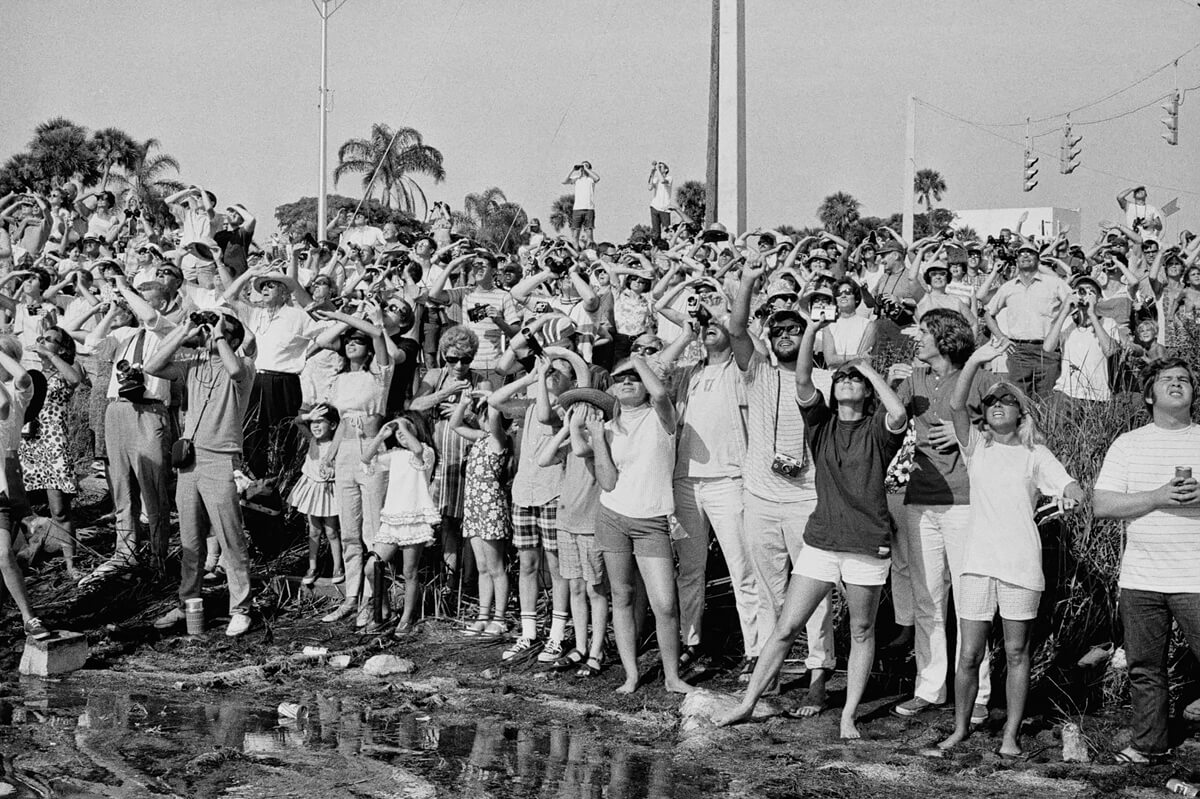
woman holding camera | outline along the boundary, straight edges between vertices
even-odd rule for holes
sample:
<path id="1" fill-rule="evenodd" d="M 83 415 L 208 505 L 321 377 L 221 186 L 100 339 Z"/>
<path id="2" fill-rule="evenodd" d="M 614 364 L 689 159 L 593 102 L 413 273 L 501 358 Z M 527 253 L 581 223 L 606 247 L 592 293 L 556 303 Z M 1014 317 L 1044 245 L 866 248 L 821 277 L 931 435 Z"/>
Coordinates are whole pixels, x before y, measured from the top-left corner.
<path id="1" fill-rule="evenodd" d="M 838 583 L 843 584 L 850 617 L 851 638 L 846 697 L 840 724 L 842 739 L 860 738 L 854 718 L 869 676 L 875 650 L 875 618 L 882 588 L 889 575 L 893 522 L 888 509 L 884 484 L 887 467 L 903 442 L 908 420 L 904 404 L 883 378 L 864 360 L 845 364 L 834 372 L 829 403 L 812 382 L 814 344 L 818 331 L 830 323 L 826 320 L 814 320 L 803 333 L 795 371 L 797 404 L 805 420 L 805 433 L 815 467 L 817 503 L 804 531 L 804 548 L 796 559 L 780 618 L 762 651 L 741 705 L 716 722 L 722 726 L 750 718 L 758 699 L 776 679 L 793 642 L 812 613 Z"/>

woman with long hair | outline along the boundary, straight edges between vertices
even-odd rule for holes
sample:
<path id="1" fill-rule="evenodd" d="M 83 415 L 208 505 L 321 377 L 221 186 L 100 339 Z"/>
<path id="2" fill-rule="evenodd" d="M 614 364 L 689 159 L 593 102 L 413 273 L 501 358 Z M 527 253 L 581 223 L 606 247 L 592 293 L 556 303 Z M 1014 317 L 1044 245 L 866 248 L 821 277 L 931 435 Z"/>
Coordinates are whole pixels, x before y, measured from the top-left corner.
<path id="1" fill-rule="evenodd" d="M 601 486 L 600 511 L 596 524 L 596 548 L 602 552 L 611 587 L 613 625 L 620 659 L 625 671 L 626 681 L 616 689 L 618 693 L 632 693 L 639 685 L 634 605 L 635 571 L 642 576 L 654 615 L 666 689 L 675 692 L 689 692 L 693 688 L 679 677 L 678 665 L 680 653 L 679 614 L 668 516 L 674 513 L 673 486 L 677 416 L 669 391 L 649 365 L 645 357 L 639 354 L 616 365 L 611 392 L 617 399 L 613 420 L 606 425 L 601 417 L 591 417 L 588 427 L 597 480 Z"/>
<path id="2" fill-rule="evenodd" d="M 869 677 L 875 651 L 875 618 L 882 588 L 888 578 L 894 525 L 887 506 L 885 480 L 887 467 L 900 448 L 909 422 L 905 406 L 883 377 L 864 361 L 845 363 L 833 373 L 828 404 L 812 381 L 814 343 L 818 332 L 830 322 L 820 319 L 809 324 L 801 340 L 795 373 L 797 403 L 804 418 L 805 434 L 814 465 L 817 502 L 804 531 L 804 546 L 795 561 L 779 619 L 759 657 L 741 705 L 716 721 L 721 726 L 748 719 L 761 695 L 776 682 L 789 649 L 811 615 L 836 585 L 843 585 L 850 618 L 851 643 L 845 704 L 841 715 L 840 734 L 843 739 L 860 738 L 854 718 Z"/>
<path id="3" fill-rule="evenodd" d="M 984 417 L 982 430 L 971 424 L 967 401 L 976 372 L 1002 353 L 998 347 L 983 345 L 974 352 L 960 372 L 951 401 L 951 413 L 958 443 L 967 463 L 970 486 L 970 513 L 965 554 L 960 581 L 961 595 L 955 597 L 962 638 L 955 677 L 956 719 L 955 732 L 938 746 L 949 749 L 970 735 L 971 716 L 978 688 L 979 671 L 993 620 L 999 610 L 1003 628 L 1007 667 L 1006 687 L 1007 717 L 999 753 L 1003 757 L 1020 756 L 1019 734 L 1029 687 L 1030 663 L 1030 635 L 1045 585 L 1040 539 L 1034 517 L 1037 495 L 1057 497 L 1058 511 L 1072 510 L 1083 497 L 1082 489 L 1045 445 L 1036 426 L 1029 398 L 1013 382 L 998 381 L 983 398 Z"/>

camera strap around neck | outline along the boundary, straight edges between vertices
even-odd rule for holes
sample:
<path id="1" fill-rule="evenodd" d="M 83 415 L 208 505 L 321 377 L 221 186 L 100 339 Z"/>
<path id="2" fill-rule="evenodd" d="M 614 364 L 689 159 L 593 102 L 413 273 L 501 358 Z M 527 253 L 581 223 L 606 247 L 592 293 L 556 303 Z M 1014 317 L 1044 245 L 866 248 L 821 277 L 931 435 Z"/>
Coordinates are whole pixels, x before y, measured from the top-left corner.
<path id="1" fill-rule="evenodd" d="M 136 336 L 127 344 L 125 352 L 125 360 L 129 361 L 131 365 L 141 365 L 144 354 L 144 350 L 146 331 L 143 327 L 138 332 Z M 130 355 L 130 349 L 132 349 L 132 358 Z"/>
<path id="2" fill-rule="evenodd" d="M 782 379 L 779 368 L 775 370 L 777 380 L 776 391 L 776 401 L 773 428 L 773 440 L 772 449 L 774 453 L 779 454 L 778 441 L 778 436 L 779 418 L 781 411 L 781 395 Z M 802 450 L 800 456 L 800 462 L 802 467 L 807 465 L 808 461 L 807 447 L 802 444 Z"/>

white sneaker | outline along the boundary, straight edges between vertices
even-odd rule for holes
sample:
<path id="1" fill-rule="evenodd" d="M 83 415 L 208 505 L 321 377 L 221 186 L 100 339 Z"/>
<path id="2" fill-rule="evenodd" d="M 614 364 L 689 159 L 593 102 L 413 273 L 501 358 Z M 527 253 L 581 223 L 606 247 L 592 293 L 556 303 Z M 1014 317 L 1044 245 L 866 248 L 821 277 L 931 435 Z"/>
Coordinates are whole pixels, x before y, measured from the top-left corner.
<path id="1" fill-rule="evenodd" d="M 226 630 L 226 635 L 230 637 L 236 637 L 245 633 L 251 626 L 251 618 L 248 614 L 242 613 L 236 613 L 232 615 Z"/>

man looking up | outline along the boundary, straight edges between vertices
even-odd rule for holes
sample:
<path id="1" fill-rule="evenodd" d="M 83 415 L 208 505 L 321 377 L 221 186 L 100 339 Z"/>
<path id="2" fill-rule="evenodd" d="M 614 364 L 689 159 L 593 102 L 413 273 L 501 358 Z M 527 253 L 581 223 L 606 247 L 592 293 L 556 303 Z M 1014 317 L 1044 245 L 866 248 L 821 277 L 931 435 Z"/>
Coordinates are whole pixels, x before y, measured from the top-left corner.
<path id="1" fill-rule="evenodd" d="M 585 247 L 593 242 L 595 218 L 594 189 L 600 178 L 592 169 L 590 162 L 585 160 L 575 166 L 563 182 L 564 185 L 573 185 L 574 189 L 573 211 L 570 225 L 575 246 L 579 247 L 581 243 L 581 230 L 583 234 L 582 241 Z"/>

